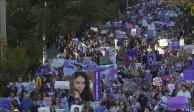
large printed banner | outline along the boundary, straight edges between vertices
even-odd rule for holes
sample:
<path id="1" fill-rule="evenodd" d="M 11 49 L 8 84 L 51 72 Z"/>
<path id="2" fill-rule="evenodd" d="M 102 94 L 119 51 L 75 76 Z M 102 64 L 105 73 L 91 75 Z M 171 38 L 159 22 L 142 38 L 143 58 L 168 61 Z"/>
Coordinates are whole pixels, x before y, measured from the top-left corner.
<path id="1" fill-rule="evenodd" d="M 168 111 L 169 110 L 182 109 L 186 109 L 186 100 L 184 96 L 178 96 L 176 97 L 168 97 L 167 102 Z"/>
<path id="2" fill-rule="evenodd" d="M 98 101 L 99 101 L 101 97 L 101 93 L 100 89 L 101 91 L 100 82 L 100 71 L 94 71 L 94 92 L 95 100 Z"/>
<path id="3" fill-rule="evenodd" d="M 57 89 L 70 89 L 70 82 L 68 81 L 55 81 L 54 88 Z"/>
<path id="4" fill-rule="evenodd" d="M 48 106 L 46 107 L 40 107 L 38 108 L 38 112 L 50 112 L 50 108 Z"/>
<path id="5" fill-rule="evenodd" d="M 10 110 L 11 108 L 11 99 L 7 98 L 0 98 L 0 110 Z"/>
<path id="6" fill-rule="evenodd" d="M 183 72 L 183 79 L 186 80 L 194 80 L 194 69 L 185 69 Z"/>

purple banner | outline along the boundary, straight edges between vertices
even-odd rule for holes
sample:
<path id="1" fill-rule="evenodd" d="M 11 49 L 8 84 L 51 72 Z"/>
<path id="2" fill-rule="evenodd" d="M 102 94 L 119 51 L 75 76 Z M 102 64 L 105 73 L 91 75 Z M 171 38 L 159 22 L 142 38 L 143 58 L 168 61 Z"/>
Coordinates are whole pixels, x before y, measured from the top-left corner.
<path id="1" fill-rule="evenodd" d="M 95 112 L 103 112 L 103 109 L 101 108 L 97 108 L 96 107 Z"/>
<path id="2" fill-rule="evenodd" d="M 6 110 L 10 110 L 11 108 L 11 99 L 7 98 L 0 98 L 0 109 Z"/>
<path id="3" fill-rule="evenodd" d="M 169 47 L 172 49 L 180 49 L 180 45 L 178 41 L 172 41 L 174 42 L 170 43 Z"/>
<path id="4" fill-rule="evenodd" d="M 124 42 L 122 41 L 118 41 L 117 44 L 117 46 L 124 46 Z"/>
<path id="5" fill-rule="evenodd" d="M 184 96 L 178 96 L 176 97 L 168 97 L 167 104 L 167 106 L 169 110 L 180 109 L 186 109 L 186 100 Z"/>
<path id="6" fill-rule="evenodd" d="M 192 64 L 191 68 L 194 69 L 194 59 L 192 59 Z"/>
<path id="7" fill-rule="evenodd" d="M 98 101 L 100 100 L 101 96 L 101 92 L 100 89 L 101 91 L 100 87 L 101 89 L 100 84 L 100 71 L 94 71 L 94 92 L 95 100 Z"/>
<path id="8" fill-rule="evenodd" d="M 183 79 L 186 80 L 194 80 L 194 69 L 185 69 L 183 72 Z"/>

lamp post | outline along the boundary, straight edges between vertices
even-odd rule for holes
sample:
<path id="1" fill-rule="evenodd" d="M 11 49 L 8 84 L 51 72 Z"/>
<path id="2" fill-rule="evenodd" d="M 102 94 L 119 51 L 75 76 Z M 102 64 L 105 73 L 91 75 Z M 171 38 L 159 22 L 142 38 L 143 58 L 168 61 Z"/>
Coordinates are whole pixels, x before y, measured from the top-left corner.
<path id="1" fill-rule="evenodd" d="M 42 36 L 43 42 L 43 51 L 42 54 L 43 52 L 42 64 L 45 64 L 47 58 L 46 47 L 46 31 L 43 31 L 44 32 Z M 45 0 L 44 4 L 44 8 L 47 8 L 47 2 Z M 44 22 L 44 24 L 47 24 L 45 22 Z M 47 18 L 45 18 L 44 21 L 46 21 L 45 19 Z M 43 15 L 45 16 L 45 14 Z M 43 29 L 45 30 L 45 28 Z M 44 25 L 44 26 L 45 26 L 45 25 Z"/>
<path id="2" fill-rule="evenodd" d="M 126 0 L 126 10 L 128 10 L 129 0 Z"/>

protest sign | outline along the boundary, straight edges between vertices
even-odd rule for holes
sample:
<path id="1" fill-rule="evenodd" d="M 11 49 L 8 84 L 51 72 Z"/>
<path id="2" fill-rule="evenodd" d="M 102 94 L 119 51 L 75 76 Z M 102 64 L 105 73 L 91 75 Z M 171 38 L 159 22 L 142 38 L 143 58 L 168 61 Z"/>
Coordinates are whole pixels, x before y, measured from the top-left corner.
<path id="1" fill-rule="evenodd" d="M 185 45 L 184 39 L 181 39 L 180 38 L 179 43 L 181 47 Z"/>
<path id="2" fill-rule="evenodd" d="M 167 39 L 160 39 L 159 41 L 159 45 L 162 47 L 168 46 L 169 42 L 169 40 Z"/>
<path id="3" fill-rule="evenodd" d="M 114 33 L 116 33 L 116 37 L 119 38 L 127 38 L 126 32 L 118 30 Z"/>
<path id="4" fill-rule="evenodd" d="M 183 72 L 183 79 L 186 80 L 194 80 L 194 69 L 185 69 Z"/>
<path id="5" fill-rule="evenodd" d="M 101 34 L 107 34 L 109 32 L 106 30 L 101 30 Z"/>
<path id="6" fill-rule="evenodd" d="M 90 30 L 95 31 L 93 32 L 98 32 L 98 28 L 96 27 L 90 27 Z"/>
<path id="7" fill-rule="evenodd" d="M 153 85 L 158 86 L 162 86 L 162 81 L 161 77 L 156 77 L 154 78 L 153 79 Z"/>
<path id="8" fill-rule="evenodd" d="M 176 97 L 168 97 L 167 102 L 167 106 L 168 110 L 182 109 L 186 109 L 186 101 L 185 96 L 178 96 Z"/>
<path id="9" fill-rule="evenodd" d="M 131 29 L 131 35 L 134 36 L 136 35 L 137 29 Z"/>
<path id="10" fill-rule="evenodd" d="M 55 67 L 56 68 L 63 67 L 64 63 L 65 60 L 62 58 L 54 58 L 52 64 L 51 62 L 51 66 Z"/>
<path id="11" fill-rule="evenodd" d="M 152 66 L 157 64 L 156 55 L 153 51 L 151 54 L 150 52 L 147 56 L 148 64 L 148 66 Z"/>
<path id="12" fill-rule="evenodd" d="M 94 71 L 94 88 L 93 86 L 94 90 L 94 96 L 96 101 L 99 101 L 101 97 L 101 93 L 100 89 L 101 91 L 100 83 L 101 79 L 100 78 L 100 71 Z"/>
<path id="13" fill-rule="evenodd" d="M 11 108 L 11 101 L 13 101 L 9 98 L 2 98 L 4 97 L 0 98 L 0 109 L 3 110 L 10 110 Z"/>
<path id="14" fill-rule="evenodd" d="M 103 112 L 103 109 L 101 108 L 95 108 L 95 112 Z"/>
<path id="15" fill-rule="evenodd" d="M 171 41 L 169 45 L 170 48 L 173 49 L 180 49 L 180 46 L 178 41 Z"/>
<path id="16" fill-rule="evenodd" d="M 129 49 L 128 51 L 128 55 L 133 57 L 134 56 L 138 55 L 137 54 L 137 50 L 135 48 L 133 49 Z"/>
<path id="17" fill-rule="evenodd" d="M 72 42 L 74 45 L 78 45 L 79 43 L 79 42 L 78 38 L 74 38 L 73 37 Z"/>
<path id="18" fill-rule="evenodd" d="M 82 112 L 83 108 L 83 106 L 81 105 L 72 105 L 70 111 L 71 112 Z"/>
<path id="19" fill-rule="evenodd" d="M 65 60 L 64 65 L 63 72 L 64 70 L 64 75 L 72 75 L 76 70 L 75 64 L 77 64 L 72 61 L 74 60 Z"/>
<path id="20" fill-rule="evenodd" d="M 124 42 L 122 41 L 118 41 L 117 44 L 117 46 L 124 46 Z"/>
<path id="21" fill-rule="evenodd" d="M 46 106 L 47 106 L 51 107 L 52 105 L 52 98 L 50 97 L 43 97 L 43 101 L 45 105 Z"/>
<path id="22" fill-rule="evenodd" d="M 65 109 L 55 109 L 55 112 L 66 112 Z"/>
<path id="23" fill-rule="evenodd" d="M 70 82 L 68 81 L 55 81 L 54 88 L 57 89 L 70 89 Z"/>
<path id="24" fill-rule="evenodd" d="M 50 108 L 48 106 L 46 107 L 40 107 L 38 108 L 38 112 L 50 112 Z"/>
<path id="25" fill-rule="evenodd" d="M 136 69 L 141 68 L 139 69 L 143 69 L 143 64 L 141 63 L 135 63 L 135 65 Z"/>

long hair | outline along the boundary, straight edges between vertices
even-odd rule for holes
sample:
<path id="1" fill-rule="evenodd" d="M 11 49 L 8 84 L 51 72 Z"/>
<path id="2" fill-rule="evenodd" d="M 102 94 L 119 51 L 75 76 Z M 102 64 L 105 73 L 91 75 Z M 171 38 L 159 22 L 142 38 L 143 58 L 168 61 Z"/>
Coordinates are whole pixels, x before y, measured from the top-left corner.
<path id="1" fill-rule="evenodd" d="M 93 96 L 90 88 L 90 84 L 89 79 L 86 73 L 84 72 L 75 72 L 74 75 L 74 79 L 75 79 L 80 76 L 84 78 L 85 80 L 85 87 L 82 93 L 80 93 L 80 96 L 82 100 L 87 101 L 92 101 L 93 100 Z"/>

